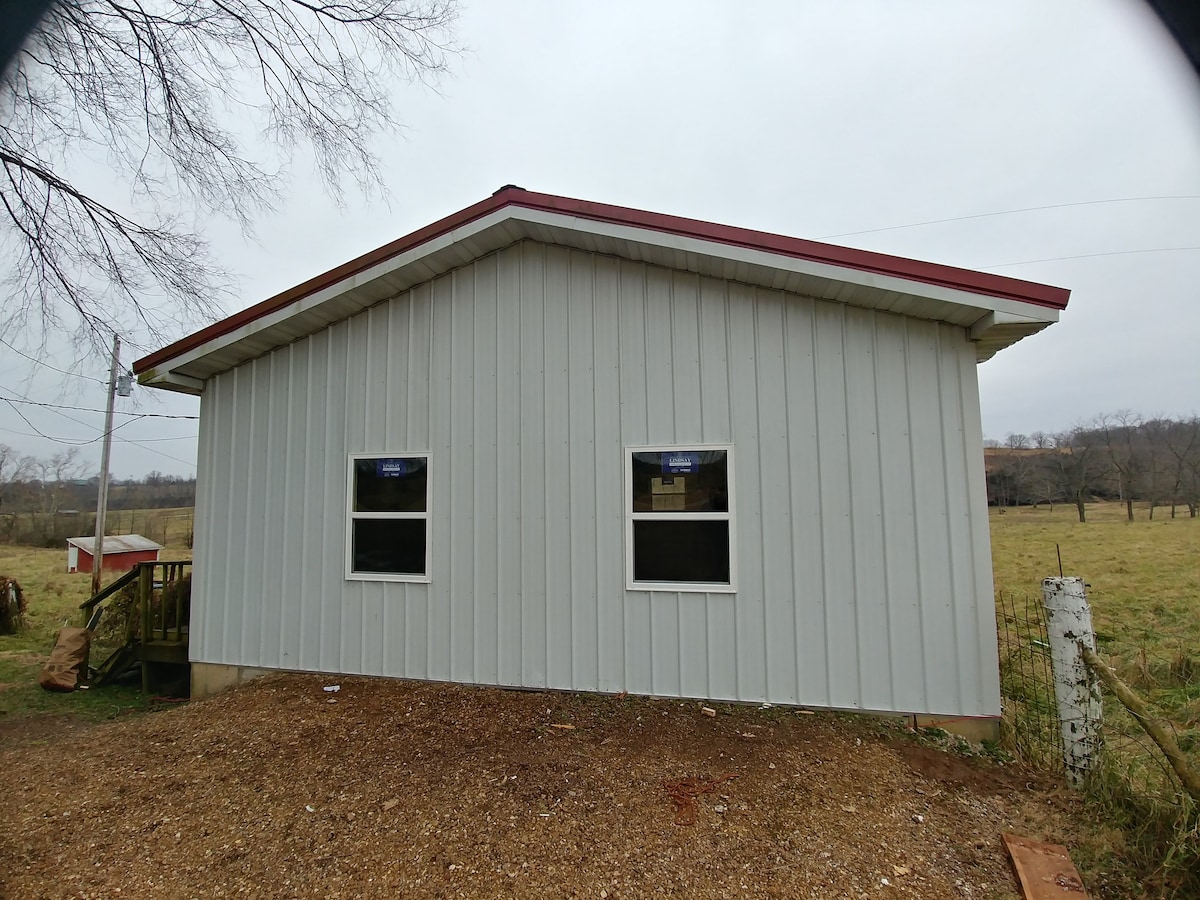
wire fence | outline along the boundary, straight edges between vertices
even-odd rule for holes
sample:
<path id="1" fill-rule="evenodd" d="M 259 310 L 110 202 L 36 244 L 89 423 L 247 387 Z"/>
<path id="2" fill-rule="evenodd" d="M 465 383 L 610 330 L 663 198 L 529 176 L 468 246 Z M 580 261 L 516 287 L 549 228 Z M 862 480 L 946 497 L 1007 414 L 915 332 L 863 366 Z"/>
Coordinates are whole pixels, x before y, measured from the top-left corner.
<path id="1" fill-rule="evenodd" d="M 1200 898 L 1200 807 L 1182 788 L 1163 755 L 1129 711 L 1112 695 L 1105 691 L 1099 751 L 1082 786 L 1090 814 L 1122 831 L 1123 857 L 1149 896 L 1169 898 Z M 1003 748 L 1020 762 L 1058 775 L 1066 773 L 1045 613 L 1041 598 L 1001 592 L 996 602 L 1002 702 L 1001 738 Z M 1193 692 L 1200 679 L 1200 660 L 1190 652 L 1139 649 L 1133 657 L 1100 654 L 1130 686 L 1162 702 L 1164 692 Z M 1163 722 L 1195 765 L 1200 765 L 1200 719 L 1191 708 L 1163 710 Z"/>
<path id="2" fill-rule="evenodd" d="M 997 618 L 1002 706 L 1002 743 L 1006 750 L 1022 762 L 1057 772 L 1063 769 L 1061 740 L 1045 614 L 1040 600 L 1002 592 L 997 595 Z"/>

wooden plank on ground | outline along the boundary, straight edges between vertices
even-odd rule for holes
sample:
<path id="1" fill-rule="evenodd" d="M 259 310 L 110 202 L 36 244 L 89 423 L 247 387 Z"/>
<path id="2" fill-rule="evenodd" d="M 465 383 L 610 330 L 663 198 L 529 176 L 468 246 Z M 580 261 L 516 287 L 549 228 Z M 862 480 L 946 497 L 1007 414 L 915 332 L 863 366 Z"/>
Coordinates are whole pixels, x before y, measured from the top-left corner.
<path id="1" fill-rule="evenodd" d="M 1086 900 L 1087 895 L 1079 875 L 1065 847 L 1005 833 L 1003 840 L 1012 860 L 1016 874 L 1026 900 L 1057 900 L 1067 897 L 1077 900 Z"/>

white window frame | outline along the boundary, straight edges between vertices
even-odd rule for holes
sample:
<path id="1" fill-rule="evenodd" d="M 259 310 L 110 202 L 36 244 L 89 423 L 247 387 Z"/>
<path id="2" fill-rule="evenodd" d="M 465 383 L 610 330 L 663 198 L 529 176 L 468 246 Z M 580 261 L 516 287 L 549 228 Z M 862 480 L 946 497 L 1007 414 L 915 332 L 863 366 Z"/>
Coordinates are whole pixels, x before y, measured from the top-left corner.
<path id="1" fill-rule="evenodd" d="M 625 446 L 624 487 L 626 574 L 626 590 L 701 593 L 737 593 L 737 553 L 734 476 L 734 453 L 732 444 L 683 443 L 669 445 Z M 634 557 L 633 534 L 635 521 L 727 521 L 729 525 L 729 583 L 701 582 L 696 583 L 682 582 L 636 581 L 634 577 Z M 718 451 L 726 451 L 728 509 L 725 513 L 712 511 L 674 512 L 633 512 L 633 457 L 635 453 L 658 452 Z"/>
<path id="2" fill-rule="evenodd" d="M 431 583 L 432 534 L 431 530 L 432 506 L 433 464 L 431 453 L 424 451 L 397 452 L 354 453 L 349 455 L 347 466 L 347 516 L 344 554 L 345 555 L 346 580 L 421 583 Z M 358 572 L 353 570 L 353 533 L 354 521 L 366 519 L 399 520 L 425 520 L 425 574 Z M 364 459 L 424 459 L 426 464 L 426 499 L 424 512 L 358 512 L 354 510 L 355 484 L 355 462 Z"/>

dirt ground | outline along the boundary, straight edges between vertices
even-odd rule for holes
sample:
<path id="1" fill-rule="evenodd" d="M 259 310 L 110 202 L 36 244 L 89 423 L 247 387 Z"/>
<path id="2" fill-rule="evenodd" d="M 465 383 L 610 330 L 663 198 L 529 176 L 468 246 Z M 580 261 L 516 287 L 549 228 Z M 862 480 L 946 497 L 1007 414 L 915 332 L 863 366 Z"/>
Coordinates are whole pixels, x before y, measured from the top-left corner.
<path id="1" fill-rule="evenodd" d="M 1000 842 L 1004 830 L 1069 844 L 1073 826 L 1070 796 L 1022 770 L 929 749 L 893 721 L 714 704 L 717 716 L 704 715 L 701 703 L 498 690 L 383 680 L 274 675 L 223 696 L 95 727 L 56 722 L 0 728 L 0 892 L 6 897 L 636 897 L 995 898 L 1016 896 L 1016 885 Z"/>

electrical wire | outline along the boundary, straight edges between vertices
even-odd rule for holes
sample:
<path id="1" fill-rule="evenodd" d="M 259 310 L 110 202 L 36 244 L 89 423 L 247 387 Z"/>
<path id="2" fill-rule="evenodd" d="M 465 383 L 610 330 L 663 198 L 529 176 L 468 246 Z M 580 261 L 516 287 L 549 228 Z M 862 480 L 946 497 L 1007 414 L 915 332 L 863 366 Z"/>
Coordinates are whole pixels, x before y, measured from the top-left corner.
<path id="1" fill-rule="evenodd" d="M 1183 200 L 1200 200 L 1200 195 L 1165 195 L 1155 196 L 1113 198 L 1045 205 L 961 216 L 867 229 L 820 236 L 815 240 L 823 240 L 940 224 L 1044 210 L 1114 203 Z"/>
<path id="2" fill-rule="evenodd" d="M 8 404 L 28 426 L 42 438 L 60 443 L 78 446 L 85 446 L 101 440 L 121 428 L 138 421 L 138 417 L 119 424 L 109 430 L 90 440 L 76 440 L 54 437 L 43 433 L 21 412 L 11 399 L 0 396 L 1 400 Z"/>
<path id="3" fill-rule="evenodd" d="M 104 380 L 87 375 L 60 369 L 25 353 L 0 337 L 0 344 L 8 348 L 19 355 L 30 361 L 59 373 L 95 382 L 101 384 L 107 384 Z"/>
<path id="4" fill-rule="evenodd" d="M 1147 253 L 1190 251 L 1200 250 L 1200 246 L 1189 246 L 1187 247 L 1171 247 L 1139 249 L 1075 255 L 1029 260 L 999 264 L 984 265 L 975 267 L 982 269 L 991 269 L 1055 261 L 1095 258 L 1101 257 Z"/>
<path id="5" fill-rule="evenodd" d="M 140 443 L 165 442 L 187 440 L 194 440 L 198 439 L 198 434 L 193 434 L 175 437 L 141 438 L 134 440 L 118 436 L 118 440 L 128 443 Z M 59 442 L 69 442 L 73 439 L 57 438 L 39 433 L 27 432 L 0 426 L 0 432 L 26 437 L 40 437 Z M 149 450 L 152 448 L 143 448 Z"/>
<path id="6" fill-rule="evenodd" d="M 77 411 L 84 411 L 98 413 L 106 413 L 106 410 L 50 403 L 28 400 L 15 400 L 9 399 L 10 403 L 15 402 L 59 410 L 65 409 Z M 113 410 L 114 414 L 118 415 L 135 416 L 139 418 L 156 418 L 197 420 L 200 416 L 153 413 L 137 413 Z"/>
<path id="7" fill-rule="evenodd" d="M 194 460 L 190 461 L 176 457 L 154 448 L 145 446 L 141 442 L 117 436 L 116 440 L 137 446 L 147 451 L 167 458 L 193 468 L 197 465 Z M 72 442 L 42 434 L 16 407 L 10 403 L 11 408 L 39 435 L 48 440 L 68 444 Z M 58 410 L 50 406 L 51 412 L 64 418 L 90 429 L 94 426 Z M 27 401 L 30 399 L 9 387 L 10 391 L 22 399 Z M 138 420 L 132 419 L 116 427 L 119 428 Z M 105 436 L 101 434 L 98 438 L 82 443 L 93 443 Z"/>

